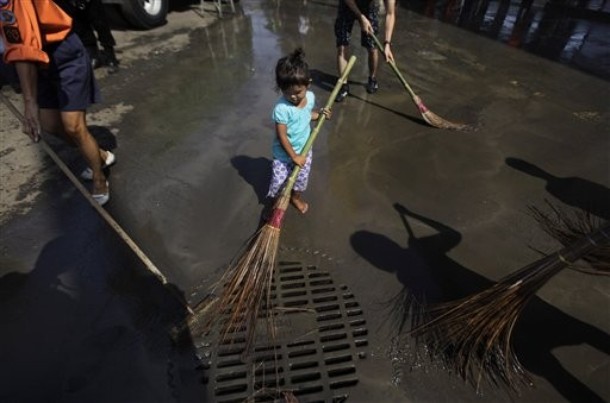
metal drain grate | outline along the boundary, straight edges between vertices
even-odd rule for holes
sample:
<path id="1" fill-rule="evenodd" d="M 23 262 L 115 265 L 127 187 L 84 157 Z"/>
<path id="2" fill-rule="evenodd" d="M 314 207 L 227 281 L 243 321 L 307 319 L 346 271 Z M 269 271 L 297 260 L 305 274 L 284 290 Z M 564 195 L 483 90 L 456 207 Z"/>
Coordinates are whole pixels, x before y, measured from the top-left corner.
<path id="1" fill-rule="evenodd" d="M 357 384 L 356 361 L 365 358 L 368 344 L 368 332 L 361 308 L 347 286 L 334 284 L 329 272 L 297 262 L 281 262 L 275 270 L 271 297 L 277 313 L 281 312 L 274 322 L 276 337 L 273 341 L 266 338 L 266 321 L 262 320 L 258 325 L 255 344 L 250 353 L 245 355 L 245 338 L 243 332 L 234 333 L 231 339 L 221 345 L 203 342 L 198 344 L 198 356 L 207 363 L 203 381 L 207 386 L 209 400 L 221 403 L 237 403 L 246 400 L 261 402 L 278 400 L 282 391 L 290 391 L 302 402 L 341 402 L 347 398 L 347 389 Z"/>

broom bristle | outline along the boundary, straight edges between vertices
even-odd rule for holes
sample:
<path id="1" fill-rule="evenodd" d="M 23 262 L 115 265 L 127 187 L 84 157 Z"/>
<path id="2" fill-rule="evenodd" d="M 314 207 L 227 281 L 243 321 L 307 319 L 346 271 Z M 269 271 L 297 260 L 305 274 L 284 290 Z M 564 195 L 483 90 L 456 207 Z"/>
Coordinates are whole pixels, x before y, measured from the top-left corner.
<path id="1" fill-rule="evenodd" d="M 423 118 L 428 124 L 434 127 L 444 129 L 459 130 L 463 131 L 472 130 L 472 127 L 469 125 L 461 123 L 455 123 L 442 118 L 431 111 L 427 108 L 419 96 L 415 95 L 413 99 Z"/>
<path id="2" fill-rule="evenodd" d="M 559 242 L 565 247 L 588 234 L 593 233 L 595 229 L 603 226 L 603 220 L 600 219 L 586 211 L 581 209 L 571 209 L 567 211 L 554 205 L 554 204 L 547 200 L 545 201 L 550 210 L 544 211 L 540 208 L 533 206 L 529 207 L 530 213 L 544 231 Z M 571 269 L 588 274 L 609 276 L 610 270 L 610 239 L 606 239 L 607 244 L 601 245 L 589 254 L 583 257 L 583 260 L 589 264 L 591 268 L 572 266 Z"/>
<path id="3" fill-rule="evenodd" d="M 290 197 L 290 190 L 285 188 L 275 202 L 271 213 L 265 224 L 247 241 L 245 245 L 229 265 L 221 278 L 215 285 L 212 290 L 221 289 L 218 298 L 205 300 L 198 304 L 184 326 L 179 329 L 178 333 L 188 329 L 192 335 L 198 336 L 210 332 L 214 326 L 219 326 L 219 335 L 221 343 L 227 342 L 232 334 L 239 330 L 246 330 L 246 350 L 250 349 L 254 341 L 256 327 L 263 305 L 271 308 L 270 297 L 270 291 L 279 243 L 281 226 Z M 274 323 L 270 313 L 273 309 L 265 309 L 267 316 L 267 329 L 273 338 Z"/>
<path id="4" fill-rule="evenodd" d="M 470 130 L 471 128 L 469 125 L 460 123 L 455 123 L 442 118 L 429 110 L 425 113 L 422 113 L 422 116 L 426 122 L 432 126 L 443 129 L 459 130 L 462 131 Z"/>
<path id="5" fill-rule="evenodd" d="M 513 328 L 522 310 L 538 288 L 542 286 L 545 278 L 549 278 L 563 268 L 563 262 L 548 257 L 546 262 L 537 262 L 508 277 L 504 280 L 481 292 L 463 299 L 433 306 L 429 311 L 429 315 L 432 319 L 410 332 L 428 346 L 432 355 L 441 357 L 449 367 L 461 377 L 472 384 L 479 391 L 483 378 L 497 385 L 501 381 L 516 390 L 522 385 L 531 384 L 531 380 L 514 353 L 510 342 Z M 532 275 L 543 278 L 535 279 Z M 522 281 L 526 277 L 530 281 Z"/>
<path id="6" fill-rule="evenodd" d="M 542 286 L 551 278 L 573 262 L 584 257 L 603 244 L 608 226 L 580 239 L 561 251 L 543 258 L 511 274 L 487 289 L 469 297 L 448 303 L 435 305 L 429 309 L 429 321 L 414 328 L 410 333 L 429 347 L 432 356 L 439 356 L 461 377 L 475 386 L 478 391 L 484 378 L 494 384 L 502 383 L 517 391 L 521 385 L 531 385 L 531 380 L 527 372 L 520 363 L 512 347 L 511 340 L 513 329 L 525 306 Z"/>
<path id="7" fill-rule="evenodd" d="M 222 288 L 220 296 L 210 303 L 195 307 L 194 313 L 189 320 L 189 328 L 192 334 L 199 335 L 209 332 L 214 325 L 220 325 L 219 333 L 221 342 L 225 342 L 236 329 L 246 329 L 246 346 L 250 346 L 254 339 L 256 323 L 261 309 L 270 293 L 273 273 L 275 266 L 280 234 L 280 230 L 266 223 L 248 243 L 246 248 L 228 268 L 218 284 Z"/>

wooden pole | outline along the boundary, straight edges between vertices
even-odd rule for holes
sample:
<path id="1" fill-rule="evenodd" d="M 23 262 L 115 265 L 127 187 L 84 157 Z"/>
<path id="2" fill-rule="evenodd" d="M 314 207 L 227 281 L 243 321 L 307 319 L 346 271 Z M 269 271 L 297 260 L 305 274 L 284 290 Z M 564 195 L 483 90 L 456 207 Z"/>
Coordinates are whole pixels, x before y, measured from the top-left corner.
<path id="1" fill-rule="evenodd" d="M 164 285 L 168 283 L 167 278 L 138 246 L 105 209 L 96 202 L 88 191 L 59 157 L 41 137 L 40 145 L 43 149 L 72 183 L 76 187 L 89 203 L 100 215 L 106 222 L 123 240 L 144 264 L 147 269 Z M 4 94 L 0 93 L 0 98 L 3 102 L 11 111 L 19 121 L 23 123 L 24 119 L 22 114 Z M 176 296 L 191 314 L 191 309 L 186 303 L 183 298 Z"/>

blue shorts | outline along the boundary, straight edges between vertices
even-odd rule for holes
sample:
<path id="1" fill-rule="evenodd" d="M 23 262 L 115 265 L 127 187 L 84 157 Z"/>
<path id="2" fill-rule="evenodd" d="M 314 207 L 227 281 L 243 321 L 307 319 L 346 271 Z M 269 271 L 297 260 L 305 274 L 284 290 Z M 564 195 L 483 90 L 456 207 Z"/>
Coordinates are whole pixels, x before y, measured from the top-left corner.
<path id="1" fill-rule="evenodd" d="M 272 177 L 267 197 L 276 197 L 282 188 L 282 187 L 291 173 L 295 165 L 291 162 L 285 162 L 275 158 L 272 162 Z M 312 151 L 309 151 L 305 164 L 297 176 L 293 189 L 295 191 L 302 192 L 307 189 L 309 174 L 310 174 L 312 159 Z"/>
<path id="2" fill-rule="evenodd" d="M 97 86 L 88 54 L 77 35 L 71 32 L 63 41 L 47 45 L 42 49 L 50 56 L 50 62 L 48 68 L 40 68 L 38 74 L 38 104 L 40 108 L 51 109 L 57 109 L 61 111 L 84 111 L 92 104 L 100 101 L 100 92 Z"/>
<path id="3" fill-rule="evenodd" d="M 337 17 L 335 21 L 335 28 L 336 46 L 348 46 L 351 38 L 351 31 L 356 20 L 356 16 L 343 0 L 340 0 L 339 4 Z M 358 4 L 359 9 L 367 18 L 373 27 L 374 32 L 377 36 L 379 29 L 379 8 L 376 1 L 370 1 L 367 5 L 363 6 Z M 361 30 L 360 42 L 362 46 L 368 49 L 375 49 L 375 44 L 372 38 Z"/>

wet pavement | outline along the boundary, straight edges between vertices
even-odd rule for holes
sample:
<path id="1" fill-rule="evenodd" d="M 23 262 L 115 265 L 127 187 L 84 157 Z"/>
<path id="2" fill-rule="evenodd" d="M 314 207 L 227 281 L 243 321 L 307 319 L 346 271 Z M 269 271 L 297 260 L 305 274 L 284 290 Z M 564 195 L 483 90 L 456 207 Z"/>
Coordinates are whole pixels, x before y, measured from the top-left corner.
<path id="1" fill-rule="evenodd" d="M 458 3 L 452 0 L 404 1 L 405 7 L 421 14 L 462 28 L 551 60 L 557 61 L 606 80 L 610 79 L 610 62 L 608 26 L 610 22 L 610 5 L 605 1 L 581 1 L 575 2 L 562 0 L 546 1 L 525 0 L 521 1 L 503 1 L 477 0 Z"/>
<path id="2" fill-rule="evenodd" d="M 609 115 L 607 70 L 584 72 L 406 9 L 401 2 L 393 45 L 399 68 L 430 109 L 444 118 L 473 124 L 475 132 L 444 131 L 427 126 L 389 67 L 381 65 L 379 93 L 370 96 L 364 89 L 367 72 L 365 51 L 353 46 L 358 61 L 351 75 L 352 95 L 334 108 L 333 119 L 326 123 L 314 147 L 314 167 L 306 196 L 311 209 L 304 217 L 289 210 L 282 229 L 280 259 L 327 269 L 334 283 L 349 288 L 361 308 L 368 330 L 366 355 L 354 361 L 358 383 L 324 393 L 363 402 L 514 401 L 609 401 L 610 306 L 608 280 L 565 270 L 543 287 L 528 307 L 514 335 L 519 358 L 532 373 L 536 387 L 514 396 L 501 389 L 485 388 L 481 396 L 438 364 L 426 364 L 411 351 L 408 338 L 396 333 L 394 325 L 404 319 L 396 298 L 412 287 L 426 284 L 440 301 L 467 295 L 542 257 L 538 251 L 553 252 L 560 246 L 546 235 L 528 213 L 528 205 L 544 208 L 546 199 L 561 208 L 587 209 L 606 221 L 610 216 Z M 273 131 L 269 113 L 278 95 L 274 90 L 273 69 L 278 58 L 303 45 L 314 74 L 313 89 L 321 106 L 325 102 L 336 79 L 333 29 L 336 1 L 255 0 L 241 3 L 241 13 L 190 33 L 192 45 L 171 57 L 139 62 L 130 70 L 103 80 L 105 103 L 133 105 L 120 122 L 117 137 L 100 127 L 95 133 L 103 145 L 114 150 L 120 161 L 111 171 L 112 200 L 107 209 L 191 304 L 197 302 L 256 227 L 269 178 L 270 148 Z M 212 401 L 213 386 L 200 383 L 206 358 L 194 356 L 198 341 L 177 353 L 165 332 L 184 313 L 176 299 L 146 273 L 145 268 L 58 172 L 28 215 L 9 221 L 2 227 L 1 318 L 6 325 L 1 337 L 4 386 L 0 398 L 10 401 Z"/>

